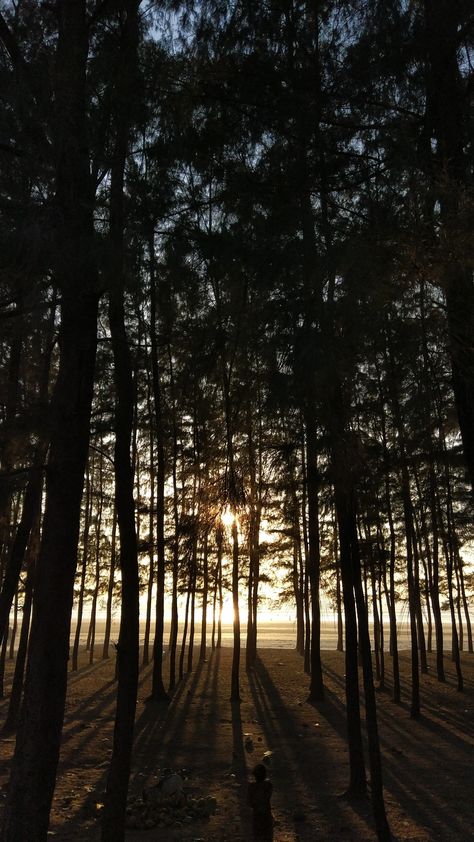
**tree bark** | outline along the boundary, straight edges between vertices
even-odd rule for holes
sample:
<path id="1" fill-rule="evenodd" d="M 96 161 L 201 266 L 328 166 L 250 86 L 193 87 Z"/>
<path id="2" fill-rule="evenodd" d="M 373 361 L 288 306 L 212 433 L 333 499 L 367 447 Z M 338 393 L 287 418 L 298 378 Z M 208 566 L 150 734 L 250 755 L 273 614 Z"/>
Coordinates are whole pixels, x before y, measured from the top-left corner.
<path id="1" fill-rule="evenodd" d="M 56 204 L 58 220 L 56 235 L 56 279 L 62 290 L 59 369 L 52 399 L 52 431 L 46 483 L 46 501 L 41 548 L 38 561 L 29 657 L 24 700 L 12 769 L 3 827 L 3 842 L 45 842 L 58 760 L 65 701 L 70 627 L 84 471 L 87 456 L 96 349 L 98 295 L 94 262 L 92 200 L 89 177 L 89 164 L 85 130 L 85 80 L 88 40 L 85 0 L 69 0 L 58 4 L 59 31 L 56 55 L 55 100 Z"/>
<path id="2" fill-rule="evenodd" d="M 111 763 L 108 771 L 101 831 L 101 842 L 122 842 L 125 837 L 125 819 L 133 740 L 139 669 L 139 576 L 134 494 L 134 470 L 131 452 L 134 427 L 135 393 L 132 361 L 125 324 L 124 291 L 125 286 L 124 207 L 124 179 L 126 158 L 129 148 L 131 125 L 131 99 L 135 92 L 138 39 L 138 12 L 139 0 L 122 0 L 119 7 L 120 41 L 117 58 L 117 67 L 115 117 L 116 127 L 110 191 L 110 225 L 109 306 L 108 311 L 114 361 L 115 405 L 115 448 L 114 452 L 115 502 L 120 541 L 119 561 L 122 581 L 121 596 L 121 616 L 117 655 L 117 698 Z"/>

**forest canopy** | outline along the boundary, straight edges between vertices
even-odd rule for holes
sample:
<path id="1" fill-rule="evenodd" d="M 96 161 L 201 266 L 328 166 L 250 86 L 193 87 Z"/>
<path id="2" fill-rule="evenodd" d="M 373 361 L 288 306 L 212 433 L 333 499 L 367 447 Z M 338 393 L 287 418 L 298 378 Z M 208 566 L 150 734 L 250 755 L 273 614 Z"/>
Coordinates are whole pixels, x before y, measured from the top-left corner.
<path id="1" fill-rule="evenodd" d="M 46 834 L 61 736 L 72 618 L 71 665 L 75 670 L 85 610 L 90 618 L 88 648 L 93 659 L 98 611 L 106 612 L 102 656 L 109 657 L 112 612 L 119 612 L 117 719 L 104 822 L 104 840 L 122 839 L 140 658 L 153 661 L 153 701 L 164 700 L 191 666 L 196 638 L 201 658 L 221 644 L 222 605 L 229 592 L 234 609 L 231 698 L 239 699 L 240 615 L 245 616 L 246 668 L 254 665 L 264 589 L 296 615 L 296 647 L 304 659 L 313 703 L 325 696 L 320 653 L 321 605 L 332 607 L 338 619 L 338 646 L 347 652 L 348 721 L 360 730 L 357 648 L 364 659 L 365 702 L 370 715 L 373 653 L 377 681 L 383 683 L 387 638 L 397 677 L 397 626 L 403 608 L 409 615 L 412 667 L 411 714 L 420 715 L 419 673 L 426 670 L 426 651 L 436 650 L 437 677 L 443 682 L 446 626 L 462 690 L 461 649 L 472 650 L 474 450 L 473 17 L 468 1 L 428 0 L 424 3 L 294 0 L 269 2 L 141 2 L 137 0 L 6 0 L 0 4 L 0 210 L 0 640 L 18 653 L 9 722 L 21 721 L 2 839 L 20 842 L 31 825 Z M 376 755 L 371 753 L 372 783 L 378 833 L 388 839 L 378 800 Z M 351 786 L 366 787 L 356 748 L 351 756 Z M 170 686 L 163 686 L 163 652 L 170 660 Z"/>

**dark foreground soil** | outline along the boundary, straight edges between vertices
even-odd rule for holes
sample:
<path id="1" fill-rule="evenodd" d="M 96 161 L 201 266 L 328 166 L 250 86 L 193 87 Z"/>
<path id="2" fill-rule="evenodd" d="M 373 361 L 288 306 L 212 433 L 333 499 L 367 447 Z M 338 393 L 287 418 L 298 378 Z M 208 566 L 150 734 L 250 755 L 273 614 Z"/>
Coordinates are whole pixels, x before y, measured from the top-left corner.
<path id="1" fill-rule="evenodd" d="M 128 829 L 126 842 L 244 842 L 251 839 L 251 817 L 245 801 L 246 786 L 252 767 L 271 751 L 271 756 L 265 758 L 274 787 L 275 842 L 371 842 L 376 839 L 369 801 L 350 802 L 344 795 L 348 780 L 348 759 L 345 734 L 344 655 L 334 652 L 323 653 L 327 699 L 316 708 L 306 702 L 308 684 L 299 655 L 289 650 L 260 650 L 257 670 L 248 675 L 242 670 L 242 702 L 237 708 L 229 703 L 231 649 L 213 652 L 182 681 L 168 706 L 145 703 L 150 691 L 150 666 L 141 671 L 132 778 L 130 785 L 131 799 L 140 797 L 144 787 L 156 782 L 163 767 L 186 771 L 185 788 L 191 802 L 213 795 L 218 807 L 209 818 L 192 818 L 185 812 L 150 829 Z M 435 680 L 433 659 L 429 675 L 422 679 L 422 718 L 417 722 L 410 720 L 408 691 L 409 659 L 402 655 L 405 693 L 401 707 L 392 703 L 389 690 L 377 693 L 387 812 L 395 841 L 402 842 L 467 842 L 474 838 L 474 656 L 463 656 L 466 692 L 457 693 L 453 665 L 446 657 L 447 683 L 442 685 Z M 112 742 L 115 686 L 113 660 L 87 664 L 70 676 L 61 759 L 49 833 L 56 842 L 93 842 L 100 838 L 100 811 Z M 0 742 L 0 783 L 3 800 L 15 738 L 7 737 Z M 0 702 L 0 717 L 4 718 L 8 699 Z"/>

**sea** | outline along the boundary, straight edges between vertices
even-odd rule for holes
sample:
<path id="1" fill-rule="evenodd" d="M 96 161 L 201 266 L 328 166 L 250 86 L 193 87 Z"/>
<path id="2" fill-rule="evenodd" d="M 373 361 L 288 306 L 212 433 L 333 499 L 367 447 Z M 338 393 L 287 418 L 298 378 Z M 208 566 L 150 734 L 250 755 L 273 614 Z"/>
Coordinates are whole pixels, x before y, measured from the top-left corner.
<path id="1" fill-rule="evenodd" d="M 296 645 L 296 622 L 263 621 L 258 624 L 257 647 L 273 649 L 294 649 Z M 337 624 L 335 620 L 323 620 L 321 624 L 321 650 L 335 650 L 337 646 Z M 407 620 L 400 620 L 398 627 L 399 650 L 410 648 L 410 637 L 409 626 Z M 233 625 L 225 622 L 222 626 L 222 646 L 229 647 L 233 646 Z M 100 646 L 104 638 L 105 620 L 98 618 L 96 628 L 96 645 Z M 87 639 L 89 622 L 87 616 L 81 625 L 80 643 L 85 646 Z M 444 649 L 448 650 L 451 645 L 451 630 L 447 623 L 444 627 Z M 111 641 L 117 641 L 119 633 L 119 623 L 117 619 L 112 622 Z M 241 645 L 245 647 L 246 634 L 247 630 L 246 623 L 241 623 Z M 195 637 L 195 645 L 199 645 L 201 632 L 200 624 L 196 622 Z M 165 622 L 164 641 L 165 648 L 169 638 L 170 626 L 169 622 Z M 384 648 L 388 648 L 389 643 L 388 622 L 384 629 Z M 144 643 L 145 625 L 142 621 L 140 625 L 140 644 Z M 211 627 L 209 623 L 207 631 L 207 639 L 209 646 L 211 642 Z M 75 624 L 73 619 L 71 634 L 71 645 L 74 639 Z M 183 630 L 180 626 L 178 643 Z M 153 641 L 153 628 L 150 640 Z"/>

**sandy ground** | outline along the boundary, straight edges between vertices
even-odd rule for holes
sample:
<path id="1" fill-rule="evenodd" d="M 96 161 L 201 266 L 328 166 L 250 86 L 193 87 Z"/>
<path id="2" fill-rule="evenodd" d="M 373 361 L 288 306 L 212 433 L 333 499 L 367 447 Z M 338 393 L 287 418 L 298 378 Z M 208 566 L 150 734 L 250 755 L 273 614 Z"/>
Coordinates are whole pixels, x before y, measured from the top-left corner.
<path id="1" fill-rule="evenodd" d="M 241 705 L 233 708 L 229 702 L 231 649 L 222 649 L 194 668 L 180 684 L 168 706 L 145 704 L 150 688 L 150 666 L 141 671 L 133 767 L 130 785 L 131 798 L 140 796 L 144 787 L 156 781 L 162 768 L 186 769 L 185 789 L 191 799 L 214 795 L 218 810 L 208 818 L 144 830 L 127 830 L 127 842 L 244 842 L 251 839 L 250 812 L 245 803 L 246 784 L 252 768 L 269 751 L 273 752 L 268 766 L 274 789 L 275 842 L 332 842 L 336 840 L 366 842 L 376 839 L 369 801 L 350 802 L 343 796 L 348 780 L 348 760 L 345 733 L 343 655 L 334 651 L 323 654 L 327 698 L 317 709 L 306 702 L 308 680 L 303 671 L 301 658 L 294 651 L 262 649 L 256 671 L 248 676 L 241 668 Z M 474 782 L 474 656 L 463 656 L 466 691 L 457 693 L 452 662 L 446 657 L 447 683 L 441 686 L 434 676 L 433 659 L 429 675 L 422 678 L 423 717 L 417 722 L 410 721 L 408 705 L 408 654 L 401 657 L 406 690 L 401 707 L 391 703 L 389 681 L 386 693 L 378 692 L 379 725 L 383 759 L 386 806 L 395 841 L 402 842 L 466 842 L 474 838 L 473 786 Z M 115 685 L 113 660 L 88 665 L 85 658 L 81 669 L 70 677 L 61 759 L 49 833 L 58 842 L 93 842 L 100 838 L 99 818 L 112 742 Z M 0 782 L 3 798 L 15 739 L 7 736 L 0 743 Z M 7 701 L 0 702 L 0 717 L 5 717 Z"/>

